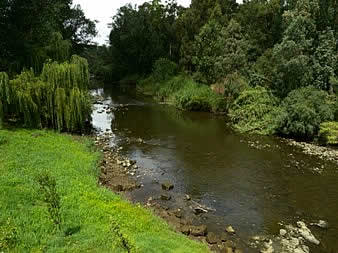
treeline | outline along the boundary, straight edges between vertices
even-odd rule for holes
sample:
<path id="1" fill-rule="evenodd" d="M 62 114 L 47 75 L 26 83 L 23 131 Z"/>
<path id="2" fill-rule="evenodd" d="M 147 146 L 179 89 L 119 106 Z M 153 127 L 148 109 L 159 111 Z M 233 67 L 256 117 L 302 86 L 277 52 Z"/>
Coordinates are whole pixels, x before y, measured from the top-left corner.
<path id="1" fill-rule="evenodd" d="M 106 74 L 100 73 L 107 80 L 120 80 L 127 77 L 132 78 L 149 77 L 140 82 L 139 90 L 170 101 L 182 109 L 223 111 L 228 113 L 236 128 L 245 132 L 255 132 L 267 134 L 278 134 L 311 139 L 317 135 L 323 122 L 337 120 L 338 62 L 337 46 L 338 30 L 338 3 L 334 0 L 250 0 L 239 4 L 234 0 L 193 0 L 189 8 L 183 8 L 173 0 L 169 0 L 164 3 L 158 0 L 154 0 L 139 6 L 127 5 L 121 8 L 111 21 L 110 46 L 105 48 L 109 56 L 104 63 Z M 169 72 L 177 77 L 156 78 L 155 74 L 160 71 L 165 77 Z M 177 71 L 173 71 L 173 63 L 177 67 Z M 338 139 L 333 137 L 338 144 Z"/>
<path id="2" fill-rule="evenodd" d="M 24 68 L 33 68 L 35 72 L 40 72 L 45 61 L 49 59 L 60 61 L 67 59 L 74 54 L 81 54 L 96 34 L 96 23 L 85 17 L 84 13 L 79 5 L 73 6 L 71 0 L 0 0 L 0 71 L 6 72 L 12 76 L 19 72 Z"/>
<path id="3" fill-rule="evenodd" d="M 87 60 L 74 54 L 83 54 L 86 48 L 90 47 L 91 40 L 96 34 L 96 24 L 85 16 L 79 5 L 73 6 L 71 0 L 1 0 L 0 5 L 0 32 L 1 36 L 0 45 L 0 128 L 10 121 L 20 123 L 20 126 L 39 128 L 52 128 L 60 131 L 83 132 L 91 116 L 91 103 L 88 91 L 89 87 L 89 70 Z"/>

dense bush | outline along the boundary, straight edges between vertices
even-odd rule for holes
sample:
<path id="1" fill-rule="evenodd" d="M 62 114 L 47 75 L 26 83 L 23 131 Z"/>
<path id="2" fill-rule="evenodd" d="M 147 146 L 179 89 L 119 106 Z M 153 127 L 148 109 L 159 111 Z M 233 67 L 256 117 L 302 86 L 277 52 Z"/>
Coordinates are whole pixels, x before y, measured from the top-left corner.
<path id="1" fill-rule="evenodd" d="M 221 95 L 217 94 L 211 90 L 209 86 L 205 85 L 199 84 L 190 79 L 186 79 L 182 84 L 182 88 L 172 95 L 173 103 L 174 101 L 175 106 L 181 109 L 191 111 L 211 111 L 216 112 L 221 111 L 225 111 L 226 107 L 226 104 L 224 99 Z"/>
<path id="2" fill-rule="evenodd" d="M 326 92 L 318 90 L 311 86 L 306 87 L 291 91 L 282 103 L 283 114 L 282 112 L 279 116 L 279 132 L 286 135 L 308 139 L 312 139 L 318 133 L 321 122 L 332 120 L 334 116 L 333 105 L 328 100 L 328 95 Z"/>
<path id="3" fill-rule="evenodd" d="M 222 95 L 217 94 L 211 90 L 209 86 L 200 84 L 195 82 L 189 77 L 182 74 L 181 75 L 175 76 L 165 81 L 161 82 L 155 82 L 153 75 L 139 82 L 137 88 L 142 93 L 154 96 L 159 100 L 168 102 L 172 104 L 178 108 L 183 110 L 194 111 L 207 111 L 222 112 L 226 110 L 226 101 Z"/>
<path id="4" fill-rule="evenodd" d="M 321 141 L 325 144 L 336 145 L 338 145 L 338 122 L 325 122 L 320 125 L 320 133 L 319 131 L 320 141 Z"/>
<path id="5" fill-rule="evenodd" d="M 49 127 L 60 130 L 73 131 L 79 131 L 83 130 L 85 121 L 90 118 L 91 110 L 90 101 L 88 91 L 89 81 L 88 66 L 86 60 L 77 56 L 73 56 L 70 62 L 59 64 L 55 62 L 49 62 L 44 65 L 42 73 L 39 77 L 35 76 L 32 70 L 28 71 L 24 71 L 13 80 L 9 80 L 5 73 L 0 74 L 0 122 L 10 115 L 16 116 L 19 119 L 28 127 Z"/>
<path id="6" fill-rule="evenodd" d="M 249 88 L 243 91 L 240 95 L 234 102 L 231 108 L 229 115 L 231 120 L 234 124 L 235 128 L 241 132 L 246 132 L 264 134 L 274 134 L 277 126 L 276 115 L 278 115 L 280 109 L 277 107 L 278 99 L 273 96 L 269 91 L 262 87 L 258 86 L 254 88 Z"/>
<path id="7" fill-rule="evenodd" d="M 152 74 L 155 80 L 158 81 L 163 81 L 167 80 L 177 74 L 178 68 L 177 64 L 165 58 L 159 58 L 154 64 Z"/>

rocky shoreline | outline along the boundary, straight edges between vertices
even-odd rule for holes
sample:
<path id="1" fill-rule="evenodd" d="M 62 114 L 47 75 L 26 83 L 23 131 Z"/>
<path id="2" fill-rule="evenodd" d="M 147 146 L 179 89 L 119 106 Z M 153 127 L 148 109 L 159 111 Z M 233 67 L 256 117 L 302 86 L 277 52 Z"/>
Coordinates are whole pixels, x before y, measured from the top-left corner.
<path id="1" fill-rule="evenodd" d="M 202 216 L 205 213 L 213 211 L 212 209 L 202 205 L 191 199 L 189 195 L 179 196 L 171 192 L 174 186 L 169 182 L 164 182 L 157 186 L 162 188 L 162 193 L 160 196 L 150 197 L 144 205 L 146 208 L 150 208 L 155 214 L 163 219 L 177 231 L 187 236 L 192 239 L 206 243 L 212 252 L 233 253 L 240 253 L 245 252 L 237 246 L 239 240 L 234 229 L 230 226 L 224 228 L 224 232 L 220 234 L 209 231 L 207 226 L 203 222 Z M 101 172 L 99 178 L 99 184 L 113 191 L 125 196 L 131 201 L 133 201 L 127 193 L 144 186 L 137 181 L 136 171 L 139 169 L 135 162 L 121 155 L 119 147 L 111 147 L 110 142 L 112 135 L 111 133 L 105 133 L 102 135 L 96 135 L 94 141 L 97 148 L 104 154 L 100 164 Z M 169 208 L 165 203 L 169 201 L 177 201 L 181 203 L 181 208 Z"/>
<path id="2" fill-rule="evenodd" d="M 323 160 L 328 161 L 334 162 L 338 165 L 338 149 L 334 149 L 329 147 L 315 145 L 315 144 L 304 142 L 298 142 L 294 140 L 289 139 L 285 139 L 285 141 L 288 145 L 300 148 L 302 152 L 308 155 L 315 156 Z"/>

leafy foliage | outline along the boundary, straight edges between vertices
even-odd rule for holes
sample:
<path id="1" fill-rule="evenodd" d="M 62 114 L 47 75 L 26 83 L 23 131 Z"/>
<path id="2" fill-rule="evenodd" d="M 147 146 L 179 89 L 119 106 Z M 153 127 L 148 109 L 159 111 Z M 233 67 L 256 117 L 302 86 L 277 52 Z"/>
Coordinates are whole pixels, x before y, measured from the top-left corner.
<path id="1" fill-rule="evenodd" d="M 310 139 L 317 135 L 322 122 L 333 120 L 333 106 L 328 101 L 328 94 L 325 92 L 317 89 L 312 86 L 310 86 L 291 91 L 282 103 L 283 114 L 282 112 L 279 116 L 279 131 L 283 134 L 301 138 Z"/>
<path id="2" fill-rule="evenodd" d="M 90 119 L 91 109 L 88 91 L 89 82 L 88 65 L 86 60 L 77 56 L 73 56 L 70 62 L 61 63 L 49 62 L 45 64 L 42 73 L 40 77 L 36 77 L 32 70 L 28 71 L 24 71 L 14 79 L 9 81 L 6 74 L 1 74 L 2 78 L 2 82 L 0 88 L 0 98 L 7 98 L 1 101 L 2 110 L 0 112 L 0 118 L 3 119 L 7 116 L 14 115 L 20 118 L 26 126 L 33 127 L 51 127 L 60 131 L 64 130 L 71 131 L 83 131 L 85 121 Z"/>
<path id="3" fill-rule="evenodd" d="M 177 74 L 178 70 L 178 65 L 173 62 L 169 60 L 164 58 L 159 58 L 155 63 L 153 68 L 152 75 L 156 81 L 163 81 L 167 80 Z"/>
<path id="4" fill-rule="evenodd" d="M 95 22 L 87 19 L 79 6 L 72 6 L 72 0 L 56 0 L 50 1 L 32 0 L 28 1 L 20 0 L 2 0 L 0 6 L 0 34 L 2 34 L 0 45 L 0 72 L 4 71 L 12 76 L 16 73 L 20 73 L 23 68 L 34 68 L 35 72 L 40 72 L 45 61 L 49 58 L 53 60 L 64 61 L 66 52 L 70 55 L 75 53 L 79 54 L 96 34 Z M 59 54 L 61 48 L 63 53 Z"/>
<path id="5" fill-rule="evenodd" d="M 249 88 L 243 91 L 240 95 L 234 102 L 230 111 L 230 116 L 231 120 L 234 124 L 235 128 L 241 132 L 246 132 L 262 134 L 274 134 L 277 128 L 276 115 L 278 115 L 279 109 L 277 106 L 278 102 L 278 99 L 272 95 L 269 91 L 262 87 L 258 86 L 254 88 Z"/>
<path id="6" fill-rule="evenodd" d="M 320 125 L 320 133 L 319 131 L 320 140 L 326 144 L 334 145 L 338 145 L 338 122 L 325 122 Z"/>

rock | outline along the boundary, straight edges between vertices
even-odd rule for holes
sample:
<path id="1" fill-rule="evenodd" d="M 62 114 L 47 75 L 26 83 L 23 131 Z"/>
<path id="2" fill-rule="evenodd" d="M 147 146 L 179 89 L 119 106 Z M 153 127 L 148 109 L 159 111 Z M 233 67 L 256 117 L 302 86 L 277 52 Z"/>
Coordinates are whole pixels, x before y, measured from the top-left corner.
<path id="1" fill-rule="evenodd" d="M 186 194 L 185 197 L 187 201 L 190 201 L 191 199 L 190 195 Z"/>
<path id="2" fill-rule="evenodd" d="M 320 243 L 318 239 L 317 240 L 313 234 L 312 234 L 310 229 L 308 229 L 308 228 L 304 222 L 298 220 L 297 225 L 299 227 L 298 231 L 303 238 L 309 242 L 313 243 L 314 244 L 319 245 Z"/>
<path id="3" fill-rule="evenodd" d="M 201 225 L 199 226 L 192 226 L 190 227 L 191 235 L 196 236 L 203 236 L 207 234 L 207 226 L 205 225 Z"/>
<path id="4" fill-rule="evenodd" d="M 134 164 L 132 167 L 134 169 L 138 169 L 138 166 Z"/>
<path id="5" fill-rule="evenodd" d="M 218 236 L 214 233 L 213 232 L 209 232 L 207 235 L 207 238 L 206 239 L 209 244 L 216 244 L 219 240 Z"/>
<path id="6" fill-rule="evenodd" d="M 190 226 L 186 225 L 181 225 L 180 230 L 183 234 L 188 235 L 190 234 Z"/>
<path id="7" fill-rule="evenodd" d="M 182 214 L 181 209 L 176 209 L 178 210 L 173 211 L 173 214 L 178 218 L 182 218 Z"/>
<path id="8" fill-rule="evenodd" d="M 205 209 L 201 207 L 195 207 L 193 210 L 194 214 L 197 215 L 204 213 L 205 213 L 209 212 Z"/>
<path id="9" fill-rule="evenodd" d="M 222 240 L 220 241 L 226 242 L 228 238 L 228 235 L 226 233 L 222 232 L 221 235 L 220 239 Z"/>
<path id="10" fill-rule="evenodd" d="M 310 225 L 319 227 L 324 229 L 328 229 L 329 227 L 328 223 L 327 222 L 323 220 L 319 220 L 318 223 L 311 223 Z"/>
<path id="11" fill-rule="evenodd" d="M 163 190 L 167 190 L 168 191 L 173 189 L 174 187 L 175 186 L 171 183 L 169 182 L 165 182 L 163 183 L 162 184 L 162 188 Z"/>
<path id="12" fill-rule="evenodd" d="M 225 229 L 227 233 L 231 234 L 235 234 L 235 231 L 232 226 L 227 226 L 229 227 L 225 227 L 227 228 Z"/>
<path id="13" fill-rule="evenodd" d="M 234 252 L 232 248 L 233 247 L 226 247 L 220 252 L 225 253 L 234 253 Z"/>
<path id="14" fill-rule="evenodd" d="M 264 243 L 264 249 L 263 249 L 259 252 L 264 253 L 272 253 L 274 252 L 274 248 L 272 246 L 272 242 L 273 244 L 272 240 L 268 240 L 270 241 Z"/>
<path id="15" fill-rule="evenodd" d="M 281 236 L 285 236 L 287 233 L 288 232 L 284 229 L 280 229 L 280 234 Z"/>
<path id="16" fill-rule="evenodd" d="M 160 196 L 161 200 L 168 201 L 171 199 L 171 196 L 167 194 L 161 194 L 161 198 Z"/>

